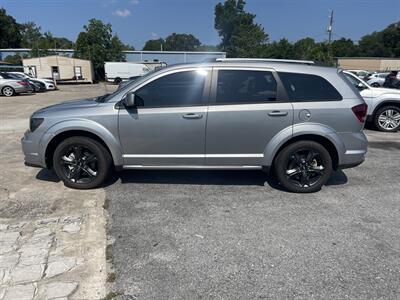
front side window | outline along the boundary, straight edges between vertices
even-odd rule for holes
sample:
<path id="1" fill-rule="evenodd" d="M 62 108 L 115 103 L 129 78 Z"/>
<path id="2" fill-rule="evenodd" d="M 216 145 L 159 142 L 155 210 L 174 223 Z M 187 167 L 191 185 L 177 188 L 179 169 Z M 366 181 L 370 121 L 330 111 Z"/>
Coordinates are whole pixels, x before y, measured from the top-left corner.
<path id="1" fill-rule="evenodd" d="M 280 72 L 279 75 L 288 94 L 290 100 L 295 101 L 337 101 L 342 100 L 342 96 L 339 93 L 328 81 L 321 77 L 316 75 L 295 73 Z"/>
<path id="2" fill-rule="evenodd" d="M 277 97 L 277 83 L 272 73 L 267 71 L 237 70 L 218 70 L 218 77 L 216 101 L 217 104 L 262 103 L 264 102 L 275 101 Z"/>
<path id="3" fill-rule="evenodd" d="M 187 71 L 175 73 L 168 75 L 166 75 L 147 84 L 135 92 L 135 96 L 139 99 L 140 107 L 160 107 L 183 106 L 195 106 L 203 104 L 203 93 L 205 82 L 208 72 L 204 70 L 199 70 L 195 71 Z"/>

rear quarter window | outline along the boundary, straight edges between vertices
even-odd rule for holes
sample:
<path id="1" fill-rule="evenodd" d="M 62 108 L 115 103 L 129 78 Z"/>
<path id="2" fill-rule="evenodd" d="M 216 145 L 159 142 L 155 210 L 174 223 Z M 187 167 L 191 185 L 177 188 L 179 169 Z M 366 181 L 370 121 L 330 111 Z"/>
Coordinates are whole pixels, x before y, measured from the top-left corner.
<path id="1" fill-rule="evenodd" d="M 279 75 L 284 86 L 291 101 L 307 102 L 326 101 L 339 101 L 343 99 L 341 95 L 332 84 L 322 77 L 317 75 L 296 73 L 278 72 Z"/>

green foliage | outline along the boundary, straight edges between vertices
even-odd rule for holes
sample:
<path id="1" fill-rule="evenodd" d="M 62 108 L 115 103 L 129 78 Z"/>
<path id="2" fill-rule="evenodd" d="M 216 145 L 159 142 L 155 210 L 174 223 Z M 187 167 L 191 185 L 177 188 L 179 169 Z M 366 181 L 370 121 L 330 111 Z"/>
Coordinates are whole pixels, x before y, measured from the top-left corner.
<path id="1" fill-rule="evenodd" d="M 5 8 L 0 8 L 0 48 L 19 48 L 21 45 L 21 39 L 20 26 L 13 17 L 7 14 Z"/>
<path id="2" fill-rule="evenodd" d="M 145 44 L 143 48 L 144 51 L 160 51 L 162 46 L 164 47 L 165 43 L 165 40 L 162 38 L 158 38 L 160 39 L 156 39 L 148 40 Z"/>
<path id="3" fill-rule="evenodd" d="M 243 0 L 227 0 L 223 3 L 218 3 L 215 8 L 215 27 L 222 40 L 220 46 L 222 50 L 227 52 L 228 57 L 257 57 L 262 56 L 266 42 L 268 41 L 268 36 L 264 31 L 263 27 L 254 21 L 256 15 L 248 13 L 244 9 L 246 2 Z"/>
<path id="4" fill-rule="evenodd" d="M 5 57 L 4 61 L 8 63 L 10 63 L 14 65 L 22 65 L 22 58 L 24 58 L 19 55 L 20 54 L 17 54 L 13 55 L 9 55 L 6 57 Z"/>
<path id="5" fill-rule="evenodd" d="M 88 24 L 84 26 L 84 31 L 79 33 L 76 43 L 74 57 L 91 60 L 95 71 L 96 79 L 104 78 L 104 62 L 109 61 L 125 61 L 125 56 L 122 52 L 127 46 L 121 42 L 117 35 L 113 36 L 111 24 L 105 24 L 100 20 L 94 19 L 90 19 Z"/>
<path id="6" fill-rule="evenodd" d="M 199 40 L 191 34 L 182 34 L 172 33 L 172 34 L 168 36 L 165 40 L 165 51 L 196 51 L 197 49 L 200 45 L 201 44 Z"/>
<path id="7" fill-rule="evenodd" d="M 359 47 L 356 45 L 354 43 L 351 39 L 341 38 L 341 39 L 333 41 L 331 45 L 331 55 L 334 57 L 354 57 L 359 55 Z"/>
<path id="8" fill-rule="evenodd" d="M 361 38 L 359 45 L 360 56 L 383 57 L 400 57 L 400 22 L 397 22 L 388 26 L 387 28 L 382 31 L 378 32 L 374 32 Z"/>

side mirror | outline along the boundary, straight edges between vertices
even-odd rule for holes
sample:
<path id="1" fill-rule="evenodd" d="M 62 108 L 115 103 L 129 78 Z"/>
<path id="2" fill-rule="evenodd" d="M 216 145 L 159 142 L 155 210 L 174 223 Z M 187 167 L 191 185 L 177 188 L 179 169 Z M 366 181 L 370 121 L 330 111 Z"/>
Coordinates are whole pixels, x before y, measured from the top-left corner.
<path id="1" fill-rule="evenodd" d="M 360 90 L 364 90 L 366 88 L 363 83 L 359 82 L 361 83 L 358 83 L 357 88 Z"/>
<path id="2" fill-rule="evenodd" d="M 127 94 L 123 101 L 124 106 L 127 107 L 135 107 L 136 105 L 136 98 L 134 93 L 131 92 Z"/>

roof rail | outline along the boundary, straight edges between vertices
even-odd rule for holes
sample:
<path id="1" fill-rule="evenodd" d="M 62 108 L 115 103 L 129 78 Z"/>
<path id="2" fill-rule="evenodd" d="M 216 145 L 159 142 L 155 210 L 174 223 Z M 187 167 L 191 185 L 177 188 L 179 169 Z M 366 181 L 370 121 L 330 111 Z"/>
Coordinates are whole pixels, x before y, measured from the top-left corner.
<path id="1" fill-rule="evenodd" d="M 314 65 L 315 63 L 314 61 L 300 60 L 280 59 L 270 59 L 252 58 L 216 58 L 215 61 L 220 62 L 271 62 L 286 63 L 301 64 Z"/>

